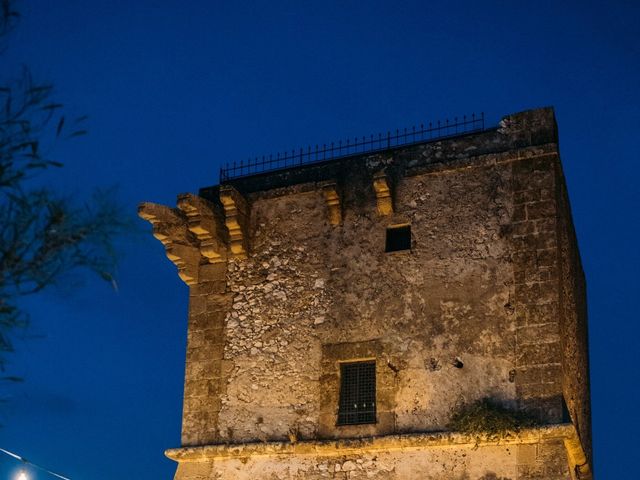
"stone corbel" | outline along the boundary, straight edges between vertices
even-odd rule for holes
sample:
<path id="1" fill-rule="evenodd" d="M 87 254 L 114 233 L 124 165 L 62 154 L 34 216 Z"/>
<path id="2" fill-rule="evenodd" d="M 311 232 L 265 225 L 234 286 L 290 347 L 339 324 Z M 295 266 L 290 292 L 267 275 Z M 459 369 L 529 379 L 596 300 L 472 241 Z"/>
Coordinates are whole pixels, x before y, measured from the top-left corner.
<path id="1" fill-rule="evenodd" d="M 248 209 L 247 202 L 235 188 L 229 185 L 221 185 L 219 195 L 224 208 L 225 219 L 225 223 L 229 233 L 229 239 L 230 249 L 233 256 L 239 258 L 246 258 L 247 254 L 247 237 L 246 233 L 248 217 Z"/>
<path id="2" fill-rule="evenodd" d="M 323 195 L 328 209 L 330 225 L 339 225 L 342 221 L 342 215 L 340 199 L 337 189 L 337 186 L 335 182 L 325 182 L 322 186 Z"/>
<path id="3" fill-rule="evenodd" d="M 215 205 L 201 197 L 187 193 L 183 194 L 178 197 L 178 207 L 186 216 L 188 229 L 195 235 L 198 240 L 201 254 L 208 260 L 208 263 L 218 263 L 226 261 L 228 235 L 224 226 L 221 213 L 217 210 Z"/>
<path id="4" fill-rule="evenodd" d="M 373 187 L 376 195 L 377 211 L 380 216 L 385 216 L 393 213 L 393 208 L 389 177 L 383 172 L 379 172 L 373 176 Z"/>
<path id="5" fill-rule="evenodd" d="M 162 205 L 146 202 L 139 205 L 138 215 L 152 224 L 153 228 L 153 234 L 165 247 L 167 257 L 177 266 L 179 277 L 188 285 L 193 285 L 197 283 L 198 272 L 201 256 L 198 248 L 192 242 L 189 236 L 186 219 L 176 210 Z"/>

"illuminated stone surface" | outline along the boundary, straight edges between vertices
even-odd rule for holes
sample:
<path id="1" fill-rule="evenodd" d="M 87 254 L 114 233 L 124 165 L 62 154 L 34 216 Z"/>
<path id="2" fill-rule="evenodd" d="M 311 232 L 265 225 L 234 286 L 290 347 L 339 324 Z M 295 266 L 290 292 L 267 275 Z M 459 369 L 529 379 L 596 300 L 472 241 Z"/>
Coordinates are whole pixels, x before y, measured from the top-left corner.
<path id="1" fill-rule="evenodd" d="M 372 479 L 511 480 L 590 478 L 591 445 L 584 281 L 558 151 L 555 118 L 549 108 L 504 117 L 498 129 L 369 155 L 228 181 L 223 185 L 202 189 L 198 197 L 180 196 L 178 211 L 144 203 L 141 209 L 190 288 L 189 325 L 181 448 L 166 453 L 179 462 L 177 480 Z M 453 411 L 486 396 L 535 415 L 542 426 L 496 441 L 446 432 Z M 337 426 L 340 362 L 372 358 L 376 363 L 376 424 Z M 386 227 L 411 224 L 411 250 L 385 253 Z"/>

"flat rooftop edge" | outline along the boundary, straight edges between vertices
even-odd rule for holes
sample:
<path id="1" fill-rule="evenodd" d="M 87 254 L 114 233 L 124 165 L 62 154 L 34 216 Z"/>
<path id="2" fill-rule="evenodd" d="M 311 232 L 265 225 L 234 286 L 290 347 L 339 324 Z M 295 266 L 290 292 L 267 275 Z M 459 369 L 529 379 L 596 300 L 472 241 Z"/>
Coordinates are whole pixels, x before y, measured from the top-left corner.
<path id="1" fill-rule="evenodd" d="M 497 126 L 469 131 L 451 135 L 362 152 L 357 152 L 328 159 L 318 159 L 229 178 L 222 178 L 219 184 L 199 189 L 200 196 L 215 201 L 220 185 L 231 185 L 242 193 L 249 193 L 270 190 L 305 183 L 345 178 L 349 172 L 384 168 L 402 174 L 409 164 L 443 164 L 451 161 L 552 143 L 557 143 L 557 126 L 553 109 L 548 107 L 521 112 L 503 117 Z"/>

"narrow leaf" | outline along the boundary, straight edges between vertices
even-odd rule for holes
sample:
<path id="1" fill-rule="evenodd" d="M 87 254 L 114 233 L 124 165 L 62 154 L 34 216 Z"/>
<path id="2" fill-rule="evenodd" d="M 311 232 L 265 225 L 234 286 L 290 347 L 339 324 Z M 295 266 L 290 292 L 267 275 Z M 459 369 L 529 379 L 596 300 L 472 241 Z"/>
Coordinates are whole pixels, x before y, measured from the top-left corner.
<path id="1" fill-rule="evenodd" d="M 78 130 L 69 135 L 69 138 L 84 135 L 85 135 L 89 132 L 86 130 Z"/>
<path id="2" fill-rule="evenodd" d="M 40 108 L 43 110 L 53 110 L 58 109 L 63 107 L 63 105 L 59 103 L 50 103 Z"/>
<path id="3" fill-rule="evenodd" d="M 56 136 L 59 137 L 61 133 L 63 126 L 64 126 L 65 118 L 63 115 L 62 117 L 61 117 L 56 130 Z"/>

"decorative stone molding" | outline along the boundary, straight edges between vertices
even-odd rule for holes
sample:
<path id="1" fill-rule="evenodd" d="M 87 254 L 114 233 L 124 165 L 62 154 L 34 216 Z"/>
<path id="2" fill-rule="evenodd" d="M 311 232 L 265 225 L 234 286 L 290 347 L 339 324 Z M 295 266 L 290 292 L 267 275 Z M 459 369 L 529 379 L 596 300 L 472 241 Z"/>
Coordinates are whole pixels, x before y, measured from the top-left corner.
<path id="1" fill-rule="evenodd" d="M 198 272 L 201 256 L 198 248 L 193 244 L 187 226 L 187 221 L 178 210 L 154 203 L 146 202 L 139 205 L 138 215 L 152 224 L 154 237 L 158 239 L 165 247 L 167 257 L 177 266 L 179 277 L 188 285 L 196 285 L 198 280 Z"/>
<path id="2" fill-rule="evenodd" d="M 503 438 L 489 437 L 452 432 L 419 433 L 396 435 L 388 435 L 336 440 L 307 440 L 294 442 L 264 442 L 233 444 L 221 444 L 169 449 L 164 452 L 167 457 L 178 462 L 196 462 L 249 457 L 281 457 L 299 455 L 335 456 L 337 452 L 342 455 L 378 452 L 419 450 L 437 448 L 447 448 L 464 446 L 475 449 L 481 446 L 504 445 L 518 445 L 537 444 L 556 439 L 571 439 L 577 437 L 573 424 L 556 424 L 525 429 L 518 433 L 508 435 Z"/>
<path id="3" fill-rule="evenodd" d="M 337 187 L 335 182 L 326 182 L 322 184 L 322 189 L 325 201 L 327 205 L 329 213 L 329 221 L 331 225 L 339 225 L 342 221 L 342 213 L 341 209 L 340 198 L 337 191 Z"/>
<path id="4" fill-rule="evenodd" d="M 373 178 L 373 187 L 376 195 L 377 211 L 380 216 L 385 216 L 393 213 L 393 207 L 391 195 L 391 189 L 390 189 L 388 176 L 383 171 L 375 174 Z"/>
<path id="5" fill-rule="evenodd" d="M 233 256 L 239 258 L 246 258 L 247 254 L 247 237 L 246 232 L 248 216 L 248 209 L 247 202 L 235 188 L 229 185 L 221 185 L 219 195 L 224 208 L 225 222 L 229 232 L 229 237 L 230 249 Z"/>
<path id="6" fill-rule="evenodd" d="M 187 193 L 181 194 L 178 198 L 178 208 L 183 211 L 187 218 L 187 226 L 190 231 L 198 238 L 201 255 L 207 259 L 209 263 L 218 263 L 226 261 L 228 235 L 223 223 L 222 214 L 217 210 L 216 205 L 198 196 Z"/>

